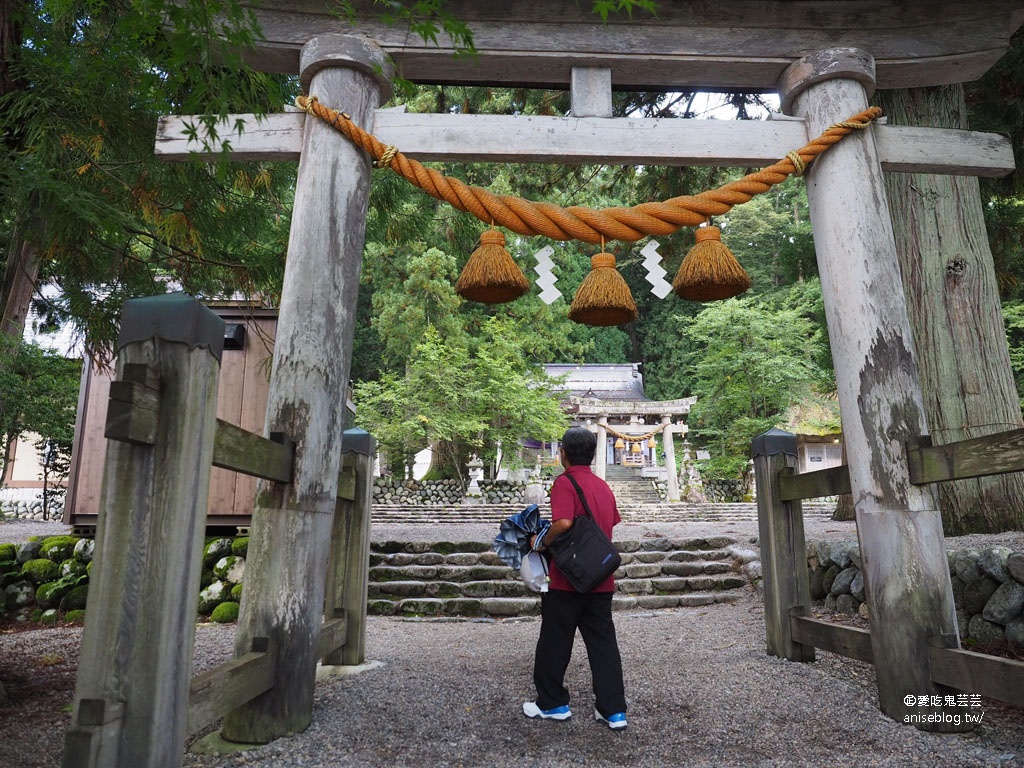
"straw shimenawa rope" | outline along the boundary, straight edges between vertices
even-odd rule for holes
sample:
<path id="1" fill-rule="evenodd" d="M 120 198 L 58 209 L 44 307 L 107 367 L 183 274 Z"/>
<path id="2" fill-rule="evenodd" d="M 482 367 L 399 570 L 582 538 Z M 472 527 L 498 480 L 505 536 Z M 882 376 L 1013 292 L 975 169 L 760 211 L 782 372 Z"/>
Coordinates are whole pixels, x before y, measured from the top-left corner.
<path id="1" fill-rule="evenodd" d="M 582 206 L 561 207 L 550 203 L 535 203 L 513 196 L 500 196 L 444 175 L 409 158 L 353 123 L 348 115 L 320 104 L 316 97 L 299 96 L 296 103 L 304 111 L 328 123 L 369 154 L 379 167 L 388 167 L 430 195 L 474 216 L 487 224 L 500 226 L 525 236 L 539 235 L 556 240 L 578 240 L 596 245 L 603 240 L 635 241 L 646 236 L 668 236 L 684 226 L 698 226 L 784 181 L 789 175 L 802 173 L 812 160 L 851 132 L 865 128 L 882 113 L 878 107 L 872 107 L 828 128 L 818 137 L 773 165 L 717 188 L 696 195 L 675 197 L 665 201 L 643 203 L 629 208 L 615 207 L 598 210 Z"/>

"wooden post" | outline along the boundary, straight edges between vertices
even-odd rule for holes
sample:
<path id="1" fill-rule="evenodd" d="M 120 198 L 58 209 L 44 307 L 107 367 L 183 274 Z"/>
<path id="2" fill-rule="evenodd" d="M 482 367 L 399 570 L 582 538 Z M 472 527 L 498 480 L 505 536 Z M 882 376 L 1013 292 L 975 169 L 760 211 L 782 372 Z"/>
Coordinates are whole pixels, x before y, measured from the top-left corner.
<path id="1" fill-rule="evenodd" d="M 306 120 L 294 205 L 264 433 L 282 432 L 296 443 L 294 478 L 290 486 L 267 481 L 258 484 L 247 560 L 246 589 L 243 595 L 236 644 L 236 656 L 249 652 L 254 637 L 269 637 L 276 668 L 275 688 L 225 716 L 221 735 L 232 741 L 262 744 L 287 734 L 303 731 L 310 723 L 333 518 L 336 502 L 346 397 L 369 188 L 370 165 L 368 156 L 325 122 Z M 347 112 L 358 125 L 371 125 L 374 110 L 390 91 L 386 75 L 390 67 L 379 47 L 365 38 L 343 35 L 326 35 L 311 40 L 302 48 L 301 73 L 304 89 L 327 105 Z"/>
<path id="2" fill-rule="evenodd" d="M 671 502 L 679 502 L 679 488 L 674 446 L 674 436 L 675 432 L 672 422 L 671 414 L 662 414 L 663 441 L 666 469 L 666 492 L 667 500 Z"/>
<path id="3" fill-rule="evenodd" d="M 207 500 L 216 421 L 217 392 L 224 321 L 193 298 L 178 294 L 128 301 L 122 316 L 116 379 L 112 388 L 107 424 L 108 442 L 88 609 L 81 650 L 73 719 L 65 740 L 64 766 L 179 767 L 186 737 L 188 698 Z"/>
<path id="4" fill-rule="evenodd" d="M 610 118 L 612 114 L 612 72 L 610 67 L 573 67 L 571 71 L 570 93 L 572 117 L 595 117 Z"/>
<path id="5" fill-rule="evenodd" d="M 595 457 L 595 465 L 594 470 L 596 475 L 602 479 L 605 479 L 607 472 L 607 424 L 608 420 L 607 416 L 600 416 L 597 420 L 597 449 Z"/>
<path id="6" fill-rule="evenodd" d="M 371 515 L 373 488 L 372 470 L 376 444 L 374 437 L 362 429 L 349 429 L 344 434 L 342 448 L 345 464 L 353 467 L 355 478 L 354 500 L 338 499 L 333 528 L 331 562 L 329 566 L 326 599 L 326 619 L 345 617 L 347 624 L 345 645 L 324 658 L 324 664 L 358 665 L 365 661 L 367 603 Z"/>
<path id="7" fill-rule="evenodd" d="M 773 429 L 753 438 L 751 452 L 754 462 L 762 569 L 763 573 L 767 651 L 771 655 L 801 662 L 815 661 L 814 647 L 794 641 L 790 626 L 790 616 L 793 609 L 805 610 L 811 605 L 801 501 L 781 501 L 778 478 L 781 471 L 790 471 L 797 466 L 796 436 L 779 429 Z"/>
<path id="8" fill-rule="evenodd" d="M 928 637 L 956 632 L 955 613 L 940 516 L 932 489 L 910 485 L 904 441 L 927 433 L 916 361 L 880 164 L 871 128 L 846 138 L 817 159 L 807 173 L 807 190 L 835 369 L 863 567 L 881 710 L 899 722 L 910 722 L 925 730 L 966 730 L 940 718 L 927 722 L 933 708 L 917 706 L 914 698 L 951 692 L 931 682 L 928 659 Z M 854 49 L 833 49 L 812 54 L 789 66 L 779 84 L 784 111 L 806 118 L 808 135 L 817 135 L 830 125 L 867 107 L 868 90 L 874 87 L 874 61 L 868 53 Z"/>

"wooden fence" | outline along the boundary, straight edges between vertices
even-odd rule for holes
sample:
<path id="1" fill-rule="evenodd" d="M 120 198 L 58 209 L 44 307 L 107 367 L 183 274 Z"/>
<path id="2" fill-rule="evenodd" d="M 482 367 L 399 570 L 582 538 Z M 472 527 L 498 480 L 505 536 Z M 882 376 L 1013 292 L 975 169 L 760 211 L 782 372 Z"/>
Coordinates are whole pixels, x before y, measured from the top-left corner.
<path id="1" fill-rule="evenodd" d="M 874 664 L 870 631 L 809 617 L 810 594 L 801 506 L 801 500 L 851 492 L 847 465 L 806 473 L 796 473 L 796 436 L 779 430 L 772 430 L 754 439 L 753 451 L 757 480 L 759 524 L 764 578 L 767 649 L 769 654 L 797 661 L 814 661 L 814 649 L 818 648 Z M 927 436 L 907 443 L 906 450 L 910 482 L 917 485 L 1020 471 L 1024 471 L 1024 428 L 934 447 Z M 1024 663 L 961 649 L 957 637 L 940 635 L 929 638 L 928 658 L 922 658 L 934 683 L 1024 707 Z"/>
<path id="2" fill-rule="evenodd" d="M 277 676 L 267 638 L 258 638 L 234 659 L 190 680 L 210 469 L 213 465 L 281 483 L 292 482 L 293 447 L 284 435 L 265 438 L 214 418 L 224 321 L 193 298 L 179 294 L 127 302 L 123 315 L 116 379 L 111 388 L 106 433 L 109 440 L 88 610 L 82 644 L 73 718 L 65 739 L 64 765 L 73 768 L 180 766 L 186 738 L 209 726 L 230 711 L 271 689 Z M 358 664 L 364 660 L 373 438 L 362 430 L 348 430 L 339 449 L 343 452 L 324 615 L 318 640 L 318 656 L 329 664 Z M 244 595 L 242 599 L 273 600 L 273 595 Z"/>

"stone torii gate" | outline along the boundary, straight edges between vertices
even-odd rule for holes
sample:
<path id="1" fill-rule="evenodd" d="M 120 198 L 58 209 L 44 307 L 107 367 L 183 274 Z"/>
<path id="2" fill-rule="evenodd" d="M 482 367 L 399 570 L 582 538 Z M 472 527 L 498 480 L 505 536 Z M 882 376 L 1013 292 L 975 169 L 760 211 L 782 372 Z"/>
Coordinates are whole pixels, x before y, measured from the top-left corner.
<path id="1" fill-rule="evenodd" d="M 1001 56 L 1024 14 L 1015 0 L 906 0 L 789 2 L 665 2 L 657 17 L 602 23 L 579 4 L 534 0 L 497 4 L 452 0 L 446 7 L 473 30 L 477 56 L 454 59 L 448 47 L 422 44 L 405 30 L 372 20 L 373 3 L 355 3 L 363 14 L 355 27 L 312 0 L 289 0 L 254 9 L 267 40 L 250 56 L 257 69 L 300 74 L 304 89 L 409 156 L 424 160 L 766 166 L 838 121 L 865 108 L 874 89 L 937 85 L 977 79 Z M 927 637 L 957 631 L 938 504 L 930 489 L 909 484 L 902 441 L 928 432 L 883 179 L 885 170 L 1001 176 L 1013 169 L 1012 153 L 1002 137 L 959 131 L 878 125 L 846 139 L 815 162 L 807 174 L 808 195 L 837 379 L 863 561 L 881 709 L 899 721 L 908 710 L 903 697 L 943 693 L 928 677 Z M 369 158 L 329 127 L 299 112 L 247 119 L 245 134 L 232 140 L 237 159 L 299 159 L 299 169 L 265 431 L 285 433 L 296 445 L 294 484 L 261 483 L 257 493 L 236 652 L 246 653 L 254 637 L 268 637 L 277 669 L 274 688 L 226 717 L 222 734 L 233 741 L 262 743 L 307 727 L 311 718 L 315 665 L 340 454 L 342 407 L 348 375 L 370 174 Z M 388 97 L 393 69 L 419 83 L 571 88 L 573 117 L 427 115 L 377 109 Z M 611 119 L 611 89 L 682 90 L 690 87 L 779 91 L 788 119 L 740 123 Z M 183 159 L 202 146 L 187 142 L 183 118 L 167 118 L 160 125 L 156 152 L 167 159 Z"/>

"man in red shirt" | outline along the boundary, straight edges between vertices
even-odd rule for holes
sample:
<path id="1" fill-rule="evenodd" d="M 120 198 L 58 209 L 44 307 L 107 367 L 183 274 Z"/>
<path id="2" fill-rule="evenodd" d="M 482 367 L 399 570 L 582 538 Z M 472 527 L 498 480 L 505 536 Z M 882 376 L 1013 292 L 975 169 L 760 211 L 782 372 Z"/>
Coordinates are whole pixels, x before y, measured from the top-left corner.
<path id="1" fill-rule="evenodd" d="M 595 719 L 616 730 L 626 727 L 626 707 L 621 660 L 611 610 L 614 588 L 614 574 L 588 593 L 577 592 L 552 561 L 550 565 L 550 589 L 541 596 L 542 623 L 535 656 L 534 680 L 538 695 L 536 701 L 523 703 L 524 714 L 531 718 L 565 720 L 571 717 L 569 692 L 564 685 L 564 675 L 570 661 L 577 627 L 583 637 L 591 669 L 596 704 Z M 560 457 L 565 472 L 556 479 L 551 490 L 552 524 L 541 541 L 534 541 L 534 548 L 540 550 L 571 527 L 575 518 L 586 514 L 583 504 L 567 475 L 573 476 L 586 498 L 596 523 L 611 540 L 613 527 L 621 521 L 614 496 L 607 483 L 593 473 L 590 467 L 597 448 L 594 434 L 580 426 L 566 430 L 561 442 Z"/>

